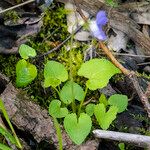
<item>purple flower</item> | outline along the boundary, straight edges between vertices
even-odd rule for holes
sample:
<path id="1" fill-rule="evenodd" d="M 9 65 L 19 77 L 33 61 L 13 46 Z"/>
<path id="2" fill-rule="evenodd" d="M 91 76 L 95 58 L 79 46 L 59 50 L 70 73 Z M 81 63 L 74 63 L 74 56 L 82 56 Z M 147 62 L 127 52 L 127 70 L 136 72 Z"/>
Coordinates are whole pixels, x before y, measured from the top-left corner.
<path id="1" fill-rule="evenodd" d="M 104 11 L 99 11 L 96 16 L 96 20 L 91 21 L 90 24 L 90 28 L 94 37 L 98 38 L 100 40 L 106 40 L 107 37 L 106 36 L 104 31 L 103 30 L 103 26 L 106 25 L 107 21 L 108 23 L 108 17 L 107 19 L 106 12 Z"/>
<path id="2" fill-rule="evenodd" d="M 102 26 L 106 25 L 107 21 L 108 23 L 108 17 L 107 19 L 106 12 L 104 11 L 99 11 L 96 16 L 96 22 L 98 26 Z"/>

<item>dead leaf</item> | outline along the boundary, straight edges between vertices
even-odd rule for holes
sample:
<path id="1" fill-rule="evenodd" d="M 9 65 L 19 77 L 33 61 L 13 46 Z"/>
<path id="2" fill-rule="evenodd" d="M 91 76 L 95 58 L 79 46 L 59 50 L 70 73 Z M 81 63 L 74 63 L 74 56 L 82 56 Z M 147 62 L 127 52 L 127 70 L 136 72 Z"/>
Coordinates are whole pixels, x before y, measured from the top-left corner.
<path id="1" fill-rule="evenodd" d="M 127 35 L 122 32 L 118 30 L 114 29 L 113 30 L 116 34 L 116 36 L 112 35 L 111 36 L 108 40 L 108 45 L 109 49 L 111 49 L 117 52 L 118 52 L 122 49 L 125 50 L 126 48 L 127 43 L 128 41 L 128 37 L 126 36 Z"/>

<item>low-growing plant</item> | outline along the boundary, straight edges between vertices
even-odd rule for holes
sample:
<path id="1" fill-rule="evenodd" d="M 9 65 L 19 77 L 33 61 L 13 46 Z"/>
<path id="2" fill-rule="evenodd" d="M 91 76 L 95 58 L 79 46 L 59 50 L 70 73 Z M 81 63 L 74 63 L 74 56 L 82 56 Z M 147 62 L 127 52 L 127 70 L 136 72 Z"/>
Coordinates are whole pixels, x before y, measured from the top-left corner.
<path id="1" fill-rule="evenodd" d="M 105 59 L 100 59 L 96 58 L 88 61 L 82 64 L 77 73 L 79 76 L 87 78 L 85 85 L 85 90 L 78 84 L 73 80 L 71 66 L 69 72 L 69 74 L 64 65 L 56 61 L 52 60 L 48 60 L 44 67 L 44 79 L 43 86 L 46 88 L 51 87 L 56 91 L 58 95 L 57 99 L 50 100 L 49 109 L 49 113 L 53 118 L 59 143 L 59 149 L 62 150 L 63 146 L 61 131 L 58 119 L 62 118 L 61 119 L 61 123 L 64 118 L 63 124 L 66 131 L 69 136 L 74 143 L 78 145 L 82 143 L 89 134 L 91 130 L 92 124 L 92 119 L 90 119 L 95 117 L 99 125 L 102 129 L 107 130 L 111 124 L 115 119 L 118 113 L 120 113 L 127 109 L 128 102 L 128 98 L 124 95 L 118 94 L 113 95 L 107 100 L 104 94 L 102 94 L 96 104 L 90 103 L 85 106 L 84 103 L 88 90 L 93 91 L 104 87 L 108 85 L 109 80 L 112 76 L 116 74 L 121 73 L 119 69 L 114 66 L 111 62 Z M 28 46 L 23 44 L 20 48 L 19 52 L 22 58 L 16 65 L 16 76 L 17 74 L 16 83 L 17 87 L 23 87 L 31 83 L 37 75 L 37 71 L 36 66 L 27 62 L 28 58 L 36 56 L 35 50 Z M 72 64 L 70 56 L 70 67 Z"/>
<path id="2" fill-rule="evenodd" d="M 35 57 L 36 55 L 36 51 L 32 48 L 27 45 L 23 44 L 22 44 L 19 49 L 19 53 L 22 58 L 22 59 L 17 62 L 16 69 L 16 86 L 19 87 L 24 87 L 31 83 L 36 77 L 37 75 L 37 70 L 36 66 L 28 62 L 29 57 Z"/>

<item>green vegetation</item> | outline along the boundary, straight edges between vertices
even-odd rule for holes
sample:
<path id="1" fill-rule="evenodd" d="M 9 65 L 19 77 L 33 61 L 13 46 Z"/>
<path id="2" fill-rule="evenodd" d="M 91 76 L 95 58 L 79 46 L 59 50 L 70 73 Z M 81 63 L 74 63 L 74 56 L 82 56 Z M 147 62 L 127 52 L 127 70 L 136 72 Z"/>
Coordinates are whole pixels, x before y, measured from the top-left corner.
<path id="1" fill-rule="evenodd" d="M 0 135 L 1 133 L 4 137 L 5 135 L 5 138 L 8 138 L 11 143 L 16 145 L 19 149 L 22 149 L 22 146 L 17 136 L 13 127 L 11 123 L 8 115 L 4 105 L 2 99 L 0 99 L 0 110 L 2 111 L 3 115 L 7 122 L 11 130 L 12 134 L 8 131 L 7 130 L 1 123 L 0 126 Z M 12 150 L 12 149 L 2 143 L 0 143 L 0 149 L 7 150 Z"/>
<path id="2" fill-rule="evenodd" d="M 44 53 L 55 47 L 63 41 L 68 36 L 66 21 L 66 15 L 68 12 L 63 9 L 62 5 L 58 4 L 55 4 L 45 12 L 43 20 L 44 25 L 36 38 L 31 38 L 27 45 L 24 44 L 20 46 L 19 53 L 22 59 L 17 55 L 4 57 L 0 54 L 0 61 L 2 68 L 2 72 L 11 79 L 16 86 L 21 88 L 35 101 L 49 110 L 49 114 L 52 116 L 58 137 L 60 150 L 62 150 L 62 138 L 60 124 L 63 125 L 67 133 L 74 143 L 79 145 L 87 138 L 92 128 L 99 127 L 105 130 L 110 128 L 117 116 L 117 114 L 127 110 L 128 100 L 127 96 L 119 94 L 113 95 L 107 99 L 103 93 L 99 98 L 99 92 L 96 90 L 106 87 L 112 77 L 114 81 L 122 79 L 120 70 L 114 66 L 111 62 L 106 59 L 92 59 L 83 63 L 83 51 L 87 48 L 86 44 L 79 44 L 76 48 L 72 48 L 72 39 L 70 44 L 69 42 L 60 49 L 44 57 L 36 57 L 37 53 L 39 55 Z M 118 147 L 123 150 L 125 145 L 121 142 Z M 115 6 L 114 1 L 107 1 L 109 5 Z M 2 129 L 1 131 L 13 139 L 11 135 Z M 98 101 L 84 103 L 93 98 Z M 66 51 L 67 47 L 71 49 L 70 51 Z"/>
<path id="3" fill-rule="evenodd" d="M 81 76 L 87 78 L 85 85 L 85 90 L 79 84 L 74 81 L 74 77 L 72 73 L 73 64 L 72 57 L 72 51 L 69 52 L 69 68 L 68 71 L 64 65 L 56 61 L 51 60 L 47 60 L 44 66 L 44 78 L 43 87 L 47 88 L 51 87 L 57 94 L 55 100 L 54 98 L 50 100 L 49 109 L 49 114 L 53 117 L 54 123 L 59 141 L 59 149 L 62 150 L 62 137 L 59 122 L 56 118 L 64 118 L 64 127 L 66 131 L 74 143 L 79 145 L 83 142 L 90 132 L 92 125 L 92 121 L 91 116 L 94 114 L 101 128 L 105 130 L 108 129 L 113 120 L 116 118 L 117 113 L 123 112 L 127 107 L 128 100 L 126 96 L 121 95 L 117 94 L 110 97 L 108 103 L 104 95 L 100 96 L 99 103 L 100 104 L 92 105 L 93 108 L 91 109 L 83 107 L 83 104 L 86 98 L 88 90 L 94 91 L 101 88 L 105 87 L 108 83 L 110 78 L 117 73 L 121 73 L 119 69 L 114 66 L 111 62 L 105 59 L 97 59 L 99 58 L 92 59 L 81 64 L 79 69 L 75 75 Z M 20 46 L 19 51 L 20 55 L 23 59 L 19 60 L 16 66 L 16 85 L 19 87 L 24 87 L 30 84 L 34 80 L 37 75 L 37 67 L 34 65 L 28 62 L 29 57 L 35 57 L 36 53 L 34 49 L 24 44 Z M 91 110 L 94 112 L 89 112 Z M 90 113 L 92 115 L 87 115 Z M 88 109 L 88 113 L 86 113 Z M 28 51 L 28 53 L 25 52 Z"/>
<path id="4" fill-rule="evenodd" d="M 12 11 L 9 11 L 5 14 L 4 19 L 4 20 L 8 21 L 6 20 L 10 20 L 14 23 L 16 23 L 20 17 L 18 13 L 16 11 L 10 10 Z"/>
<path id="5" fill-rule="evenodd" d="M 44 24 L 40 32 L 36 37 L 37 38 L 30 38 L 29 41 L 28 45 L 32 47 L 37 51 L 38 55 L 48 51 L 56 46 L 67 37 L 68 33 L 67 30 L 66 19 L 66 15 L 67 11 L 65 10 L 64 9 L 62 4 L 56 3 L 53 6 L 46 11 L 43 20 Z M 50 54 L 45 58 L 33 59 L 32 58 L 28 60 L 31 64 L 35 64 L 38 67 L 39 71 L 35 80 L 29 85 L 25 88 L 23 89 L 26 93 L 30 95 L 32 99 L 40 104 L 41 106 L 48 107 L 49 101 L 49 95 L 45 95 L 45 91 L 43 89 L 41 81 L 43 81 L 43 65 L 47 58 L 59 59 L 59 61 L 61 61 L 66 64 L 70 64 L 67 62 L 68 54 L 65 49 L 65 46 L 57 51 Z M 16 78 L 16 65 L 18 61 L 20 59 L 19 55 L 15 54 L 17 55 L 4 55 L 6 56 L 0 55 L 0 58 L 1 72 L 11 79 L 10 80 L 15 84 Z M 79 59 L 80 58 L 82 54 L 79 50 L 77 50 L 73 53 L 75 53 L 75 58 L 76 58 L 80 55 Z M 53 95 L 55 95 L 55 91 L 52 90 Z M 12 20 L 14 19 L 16 18 L 12 18 Z M 80 62 L 81 61 L 77 62 L 80 63 Z M 44 101 L 43 99 L 44 96 Z"/>

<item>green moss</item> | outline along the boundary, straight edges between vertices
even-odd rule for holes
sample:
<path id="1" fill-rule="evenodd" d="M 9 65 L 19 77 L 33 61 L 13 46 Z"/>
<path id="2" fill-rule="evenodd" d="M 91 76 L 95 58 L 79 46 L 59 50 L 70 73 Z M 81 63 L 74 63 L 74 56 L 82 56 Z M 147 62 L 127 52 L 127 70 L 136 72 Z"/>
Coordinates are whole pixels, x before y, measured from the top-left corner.
<path id="1" fill-rule="evenodd" d="M 64 5 L 59 3 L 56 3 L 56 2 L 48 9 L 47 9 L 43 18 L 43 25 L 40 32 L 39 33 L 36 37 L 37 38 L 31 38 L 29 44 L 32 47 L 37 50 L 39 54 L 42 53 L 46 52 L 55 47 L 64 40 L 66 39 L 69 34 L 67 30 L 66 14 L 69 13 L 64 9 Z"/>
<path id="2" fill-rule="evenodd" d="M 83 55 L 82 51 L 81 51 L 78 49 L 73 49 L 70 51 L 68 51 L 64 48 L 66 47 L 63 47 L 57 58 L 59 62 L 61 62 L 67 69 L 69 73 L 71 70 L 72 77 L 74 80 L 78 80 L 78 78 L 77 71 L 78 71 L 80 67 L 83 62 Z M 69 58 L 70 58 L 72 62 L 71 66 L 70 67 L 70 62 Z"/>
<path id="3" fill-rule="evenodd" d="M 16 64 L 19 59 L 20 58 L 15 55 L 8 55 L 10 56 L 7 55 L 3 56 L 5 55 L 0 55 L 0 60 L 1 72 L 11 79 L 14 83 L 15 79 L 15 75 L 16 76 L 15 72 Z"/>
<path id="4" fill-rule="evenodd" d="M 145 73 L 145 72 L 141 73 L 138 73 L 138 75 L 146 79 L 150 79 L 150 75 Z"/>
<path id="5" fill-rule="evenodd" d="M 6 13 L 4 16 L 4 20 L 12 20 L 13 24 L 14 22 L 15 24 L 20 17 L 19 14 L 15 11 L 12 10 L 7 12 Z"/>

